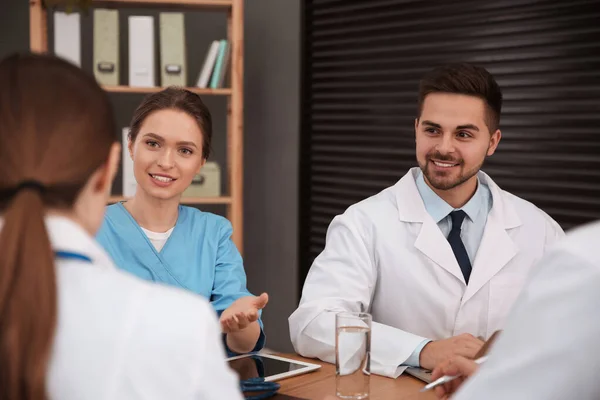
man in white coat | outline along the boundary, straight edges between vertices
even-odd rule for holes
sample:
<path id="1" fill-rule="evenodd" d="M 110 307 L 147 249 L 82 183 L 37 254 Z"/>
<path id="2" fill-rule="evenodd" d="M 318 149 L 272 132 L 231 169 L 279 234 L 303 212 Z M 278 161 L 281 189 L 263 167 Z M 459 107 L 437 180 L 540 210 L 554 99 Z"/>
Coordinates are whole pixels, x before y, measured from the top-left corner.
<path id="1" fill-rule="evenodd" d="M 600 319 L 597 314 L 600 301 L 600 253 L 597 248 L 600 241 L 600 220 L 571 232 L 543 258 L 533 270 L 507 321 L 506 327 L 491 348 L 489 358 L 476 374 L 477 366 L 473 361 L 459 357 L 444 363 L 434 370 L 434 376 L 461 374 L 467 376 L 474 374 L 461 388 L 453 399 L 458 400 L 481 399 L 491 400 L 508 399 L 520 400 L 539 399 L 551 400 L 566 399 L 591 400 L 600 399 L 600 383 L 597 378 L 600 355 L 600 346 L 594 345 L 600 336 Z M 460 378 L 436 389 L 437 397 L 446 398 L 457 389 L 464 378 Z"/>
<path id="2" fill-rule="evenodd" d="M 472 357 L 493 332 L 503 327 L 505 319 L 531 267 L 557 239 L 565 235 L 558 224 L 536 206 L 499 188 L 490 177 L 480 170 L 485 158 L 493 155 L 501 139 L 499 127 L 502 93 L 494 79 L 485 69 L 468 64 L 454 64 L 435 69 L 424 77 L 420 85 L 419 114 L 415 121 L 417 168 L 413 168 L 393 186 L 348 208 L 343 214 L 335 217 L 328 229 L 325 249 L 315 260 L 307 277 L 299 307 L 289 318 L 291 340 L 298 354 L 335 363 L 335 313 L 343 311 L 366 311 L 372 314 L 371 372 L 397 378 L 409 365 L 430 369 L 442 361 L 456 355 Z"/>

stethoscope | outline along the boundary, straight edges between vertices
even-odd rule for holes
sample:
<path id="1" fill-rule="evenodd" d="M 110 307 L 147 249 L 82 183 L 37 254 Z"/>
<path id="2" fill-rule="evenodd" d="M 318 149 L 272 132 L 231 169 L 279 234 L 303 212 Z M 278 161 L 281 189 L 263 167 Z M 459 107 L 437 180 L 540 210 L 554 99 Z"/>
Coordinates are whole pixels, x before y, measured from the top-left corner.
<path id="1" fill-rule="evenodd" d="M 261 400 L 269 398 L 275 395 L 281 386 L 275 382 L 265 381 L 264 374 L 264 367 L 260 359 L 253 357 L 249 357 L 255 361 L 258 373 L 258 377 L 249 378 L 240 382 L 241 391 L 245 393 L 250 393 L 265 392 L 259 394 L 253 395 L 245 394 L 245 400 Z"/>
<path id="2" fill-rule="evenodd" d="M 60 250 L 54 252 L 56 258 L 57 258 L 65 260 L 75 260 L 82 261 L 90 263 L 92 262 L 91 258 L 83 254 L 79 253 L 72 252 L 66 251 L 60 251 Z"/>
<path id="3" fill-rule="evenodd" d="M 269 382 L 265 381 L 264 377 L 254 377 L 241 381 L 240 384 L 241 391 L 244 393 L 248 393 L 265 392 L 260 394 L 254 395 L 245 395 L 245 400 L 260 400 L 269 398 L 275 395 L 280 388 L 280 384 L 273 382 Z"/>

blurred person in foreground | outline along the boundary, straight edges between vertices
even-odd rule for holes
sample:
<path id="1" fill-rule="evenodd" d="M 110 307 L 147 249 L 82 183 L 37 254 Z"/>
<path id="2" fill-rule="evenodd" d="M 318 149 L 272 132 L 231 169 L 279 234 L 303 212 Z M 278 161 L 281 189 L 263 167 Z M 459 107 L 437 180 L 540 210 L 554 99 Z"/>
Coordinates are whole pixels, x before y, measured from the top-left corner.
<path id="1" fill-rule="evenodd" d="M 182 290 L 146 282 L 116 268 L 94 237 L 103 220 L 104 210 L 119 161 L 120 149 L 109 98 L 93 78 L 68 62 L 46 55 L 13 55 L 0 62 L 0 246 L 0 398 L 41 400 L 124 399 L 241 399 L 237 377 L 228 367 L 217 321 L 211 306 L 202 298 Z"/>
<path id="2" fill-rule="evenodd" d="M 564 399 L 595 400 L 600 399 L 600 384 L 596 376 L 600 368 L 600 347 L 596 344 L 600 335 L 600 319 L 597 314 L 600 303 L 600 254 L 597 248 L 600 241 L 600 220 L 568 233 L 566 237 L 544 256 L 533 270 L 507 321 L 505 328 L 491 348 L 488 360 L 480 366 L 463 357 L 456 357 L 440 364 L 433 372 L 433 379 L 446 375 L 464 375 L 459 378 L 435 389 L 439 399 L 446 399 L 456 393 L 451 399 L 458 400 L 484 399 L 489 400 L 527 400 L 534 399 L 555 400 Z"/>

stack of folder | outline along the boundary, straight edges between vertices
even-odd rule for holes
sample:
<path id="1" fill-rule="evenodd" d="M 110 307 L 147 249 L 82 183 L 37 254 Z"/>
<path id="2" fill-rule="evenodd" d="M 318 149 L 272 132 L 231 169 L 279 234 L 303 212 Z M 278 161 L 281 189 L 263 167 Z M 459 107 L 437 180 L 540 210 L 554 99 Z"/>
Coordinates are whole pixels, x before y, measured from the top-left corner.
<path id="1" fill-rule="evenodd" d="M 128 85 L 132 87 L 179 86 L 187 86 L 187 69 L 186 46 L 184 14 L 180 12 L 160 12 L 159 17 L 159 36 L 160 40 L 159 53 L 159 71 L 156 70 L 156 59 L 154 39 L 155 25 L 155 18 L 151 16 L 129 16 L 128 21 L 129 70 L 128 75 Z M 119 33 L 119 10 L 97 8 L 93 14 L 93 64 L 94 75 L 100 84 L 108 86 L 116 86 L 120 84 Z M 54 12 L 54 50 L 57 55 L 81 67 L 81 36 L 80 15 L 75 13 Z M 203 88 L 223 88 L 230 57 L 230 43 L 225 39 L 213 41 L 209 48 L 199 75 L 196 86 Z M 160 85 L 156 80 L 160 77 Z"/>

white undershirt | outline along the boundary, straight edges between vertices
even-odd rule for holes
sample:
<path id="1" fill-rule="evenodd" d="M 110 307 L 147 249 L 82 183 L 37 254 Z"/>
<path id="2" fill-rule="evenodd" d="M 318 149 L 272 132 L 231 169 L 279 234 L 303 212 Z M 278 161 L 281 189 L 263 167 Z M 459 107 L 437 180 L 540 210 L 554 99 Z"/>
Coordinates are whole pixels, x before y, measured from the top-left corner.
<path id="1" fill-rule="evenodd" d="M 157 251 L 160 252 L 173 231 L 174 227 L 165 232 L 155 232 L 142 228 L 143 231 L 149 239 Z"/>

